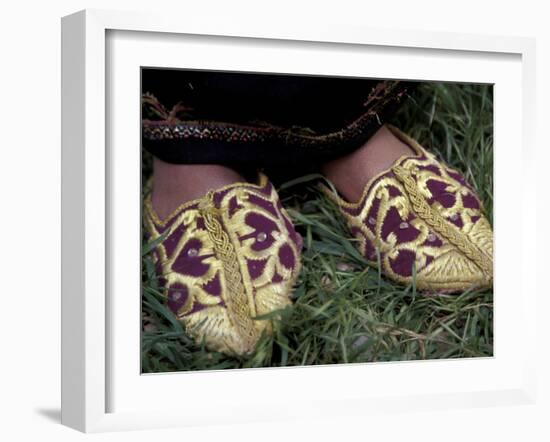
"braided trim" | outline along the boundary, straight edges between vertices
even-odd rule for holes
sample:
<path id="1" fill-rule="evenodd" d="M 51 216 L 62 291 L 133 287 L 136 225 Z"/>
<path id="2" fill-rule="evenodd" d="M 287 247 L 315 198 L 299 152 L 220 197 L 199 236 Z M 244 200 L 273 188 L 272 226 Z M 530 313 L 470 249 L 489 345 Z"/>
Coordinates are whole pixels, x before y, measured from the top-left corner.
<path id="1" fill-rule="evenodd" d="M 209 192 L 205 199 L 207 203 L 202 206 L 199 210 L 204 219 L 206 229 L 213 244 L 216 255 L 221 260 L 227 289 L 227 296 L 224 300 L 226 304 L 229 318 L 233 324 L 239 331 L 241 336 L 245 342 L 248 349 L 253 349 L 256 341 L 258 332 L 250 315 L 250 309 L 236 251 L 227 233 L 222 226 L 218 218 L 221 212 L 213 205 L 213 193 Z"/>
<path id="2" fill-rule="evenodd" d="M 392 167 L 392 171 L 402 184 L 416 214 L 421 218 L 431 227 L 436 231 L 443 236 L 481 269 L 483 273 L 490 277 L 492 276 L 492 267 L 487 261 L 486 255 L 477 247 L 472 243 L 466 235 L 453 226 L 442 216 L 437 211 L 433 210 L 418 190 L 415 180 L 409 170 L 401 166 L 397 166 Z"/>

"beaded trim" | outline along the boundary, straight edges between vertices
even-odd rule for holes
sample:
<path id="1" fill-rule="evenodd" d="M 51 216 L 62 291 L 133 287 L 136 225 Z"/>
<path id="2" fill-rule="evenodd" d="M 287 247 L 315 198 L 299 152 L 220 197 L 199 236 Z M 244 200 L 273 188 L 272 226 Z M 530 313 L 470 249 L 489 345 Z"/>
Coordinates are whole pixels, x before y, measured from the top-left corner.
<path id="1" fill-rule="evenodd" d="M 230 123 L 222 121 L 194 120 L 190 118 L 191 108 L 179 103 L 169 111 L 150 93 L 142 94 L 142 103 L 157 119 L 151 120 L 146 118 L 142 119 L 142 131 L 144 139 L 151 142 L 160 142 L 166 140 L 202 140 L 207 139 L 232 143 L 275 144 L 294 145 L 301 148 L 332 149 L 336 146 L 350 146 L 381 125 L 379 113 L 383 114 L 384 109 L 397 105 L 406 97 L 407 87 L 403 81 L 389 80 L 372 89 L 364 104 L 365 112 L 353 120 L 340 130 L 328 133 L 316 133 L 308 128 L 287 128 L 264 123 L 260 125 Z"/>

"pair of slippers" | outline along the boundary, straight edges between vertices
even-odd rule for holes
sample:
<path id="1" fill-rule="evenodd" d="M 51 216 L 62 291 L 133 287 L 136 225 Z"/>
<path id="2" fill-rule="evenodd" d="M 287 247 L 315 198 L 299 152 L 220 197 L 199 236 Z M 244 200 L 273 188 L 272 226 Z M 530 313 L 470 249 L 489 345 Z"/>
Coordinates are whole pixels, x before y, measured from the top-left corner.
<path id="1" fill-rule="evenodd" d="M 153 252 L 158 274 L 165 292 L 167 306 L 185 326 L 188 333 L 214 351 L 242 355 L 251 353 L 262 334 L 271 332 L 271 322 L 266 319 L 256 319 L 291 304 L 290 295 L 300 270 L 301 237 L 296 231 L 280 201 L 276 191 L 265 175 L 260 173 L 258 183 L 235 183 L 212 191 L 203 197 L 183 204 L 164 220 L 159 219 L 151 204 L 150 194 L 146 199 L 144 214 L 146 229 L 151 241 L 161 239 Z M 362 254 L 371 265 L 381 265 L 382 274 L 405 285 L 415 282 L 417 289 L 449 293 L 491 285 L 493 276 L 493 236 L 490 224 L 483 214 L 479 198 L 461 174 L 442 163 L 415 141 L 394 127 L 389 126 L 392 133 L 411 148 L 414 154 L 401 157 L 387 170 L 379 174 L 368 182 L 359 201 L 353 204 L 346 202 L 327 186 L 321 186 L 323 192 L 338 205 Z"/>

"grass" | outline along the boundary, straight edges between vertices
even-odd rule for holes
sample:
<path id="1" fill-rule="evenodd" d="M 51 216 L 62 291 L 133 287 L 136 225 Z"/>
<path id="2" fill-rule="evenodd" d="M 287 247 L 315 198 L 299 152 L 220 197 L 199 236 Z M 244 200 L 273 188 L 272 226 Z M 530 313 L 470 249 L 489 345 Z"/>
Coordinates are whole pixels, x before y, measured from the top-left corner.
<path id="1" fill-rule="evenodd" d="M 207 350 L 193 343 L 181 325 L 164 306 L 149 255 L 143 254 L 142 330 L 142 371 L 146 373 L 191 370 L 286 366 L 491 356 L 493 349 L 493 290 L 471 291 L 453 295 L 420 293 L 412 286 L 405 287 L 385 279 L 376 267 L 369 267 L 355 248 L 354 243 L 336 208 L 315 189 L 318 176 L 310 175 L 285 183 L 279 183 L 279 194 L 295 225 L 304 238 L 303 268 L 292 297 L 294 306 L 281 312 L 281 320 L 275 324 L 273 336 L 263 336 L 251 357 L 231 357 Z M 463 172 L 476 189 L 492 222 L 493 157 L 492 152 L 492 87 L 485 85 L 468 85 L 423 83 L 394 118 L 392 122 L 432 151 L 436 151 L 447 163 Z M 144 163 L 144 173 L 148 174 L 149 166 Z"/>

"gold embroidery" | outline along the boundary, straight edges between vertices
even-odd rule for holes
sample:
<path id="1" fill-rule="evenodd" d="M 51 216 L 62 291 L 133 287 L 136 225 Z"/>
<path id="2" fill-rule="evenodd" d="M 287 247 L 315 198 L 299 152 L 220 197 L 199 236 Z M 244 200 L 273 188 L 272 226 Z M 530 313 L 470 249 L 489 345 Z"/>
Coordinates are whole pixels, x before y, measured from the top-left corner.
<path id="1" fill-rule="evenodd" d="M 162 275 L 166 280 L 168 288 L 179 284 L 188 287 L 190 297 L 177 313 L 177 317 L 180 319 L 191 311 L 195 302 L 210 306 L 217 305 L 220 301 L 218 297 L 210 295 L 204 290 L 203 286 L 214 278 L 221 270 L 220 262 L 213 257 L 214 251 L 210 244 L 207 232 L 196 228 L 195 218 L 198 214 L 198 210 L 190 210 L 179 214 L 176 220 L 168 230 L 166 237 L 170 237 L 182 225 L 185 229 L 173 252 L 169 255 L 164 245 L 160 243 L 156 249 L 162 270 Z M 187 243 L 192 240 L 199 240 L 202 245 L 202 255 L 211 256 L 204 259 L 204 263 L 209 267 L 207 272 L 199 277 L 190 275 L 186 275 L 173 271 L 172 268 Z M 147 207 L 144 216 L 146 226 L 152 241 L 161 236 Z M 225 282 L 222 277 L 220 283 L 223 289 Z"/>
<path id="2" fill-rule="evenodd" d="M 166 280 L 166 294 L 173 293 L 180 284 L 188 288 L 189 298 L 178 310 L 176 315 L 185 325 L 187 331 L 199 343 L 204 342 L 210 349 L 228 353 L 246 354 L 251 352 L 263 332 L 271 332 L 271 320 L 254 320 L 257 315 L 263 315 L 290 305 L 290 293 L 299 274 L 300 266 L 298 247 L 291 239 L 283 218 L 288 216 L 284 210 L 278 208 L 278 196 L 265 175 L 260 174 L 259 184 L 235 183 L 216 190 L 205 197 L 183 204 L 164 220 L 159 219 L 152 206 L 149 194 L 144 201 L 144 221 L 151 240 L 158 238 L 163 230 L 167 229 L 167 236 L 172 242 L 171 253 L 167 253 L 166 240 L 156 247 L 161 274 Z M 273 233 L 275 240 L 269 247 L 259 252 L 252 249 L 254 239 L 249 236 L 255 230 L 246 223 L 247 216 L 254 213 L 268 219 L 277 227 Z M 201 246 L 197 256 L 208 268 L 202 276 L 194 276 L 173 271 L 189 241 L 200 240 Z M 278 248 L 289 245 L 296 261 L 293 269 L 283 268 L 278 261 Z M 247 264 L 266 258 L 268 261 L 261 273 L 252 280 Z M 221 288 L 219 297 L 208 293 L 204 287 L 217 277 Z M 248 199 L 252 197 L 262 200 L 269 210 Z M 223 193 L 223 198 L 214 205 L 213 196 Z M 279 282 L 271 281 L 276 272 L 281 277 Z"/>
<path id="3" fill-rule="evenodd" d="M 359 248 L 371 265 L 377 265 L 376 258 L 366 252 L 375 246 L 380 252 L 382 270 L 389 278 L 407 284 L 411 283 L 412 277 L 403 276 L 393 270 L 392 263 L 402 251 L 414 252 L 415 256 L 417 288 L 421 289 L 451 291 L 467 289 L 473 285 L 490 286 L 492 279 L 492 228 L 480 209 L 464 206 L 464 196 L 475 196 L 472 191 L 450 175 L 457 172 L 438 161 L 434 155 L 428 152 L 419 144 L 393 126 L 388 126 L 392 133 L 411 148 L 414 154 L 402 156 L 395 161 L 391 175 L 385 170 L 374 177 L 366 184 L 360 199 L 357 203 L 346 202 L 324 184 L 320 186 L 322 191 L 339 206 L 350 228 L 354 228 L 359 242 Z M 395 209 L 402 220 L 407 220 L 419 233 L 413 240 L 399 242 L 394 231 L 383 239 L 382 230 L 391 209 Z M 430 206 L 427 200 L 433 197 L 427 183 L 433 179 L 445 185 L 445 190 L 455 198 L 452 207 L 444 207 L 436 200 Z M 435 233 L 441 237 L 442 244 L 430 245 L 429 235 Z M 378 206 L 376 217 L 368 219 L 369 213 L 375 202 Z M 452 224 L 447 219 L 460 220 L 461 228 Z M 393 188 L 393 197 L 389 192 Z"/>
<path id="4" fill-rule="evenodd" d="M 251 349 L 258 338 L 258 334 L 251 319 L 250 308 L 242 278 L 241 271 L 235 249 L 228 235 L 223 228 L 217 218 L 221 212 L 215 208 L 213 202 L 213 193 L 209 192 L 205 199 L 206 203 L 200 208 L 200 212 L 204 219 L 206 228 L 213 243 L 217 257 L 221 260 L 227 285 L 227 294 L 222 295 L 227 306 L 228 313 L 232 323 L 238 328 L 244 340 L 246 341 L 245 346 Z"/>
<path id="5" fill-rule="evenodd" d="M 175 216 L 188 208 L 198 204 L 204 199 L 202 198 L 188 201 L 180 205 L 169 215 L 165 218 L 161 219 L 153 208 L 151 198 L 151 193 L 148 193 L 145 199 L 144 204 L 146 210 L 146 214 L 160 227 L 165 227 Z M 226 185 L 216 189 L 216 192 L 221 192 L 239 187 L 244 185 L 253 190 L 260 190 L 266 186 L 268 182 L 267 176 L 261 173 L 257 184 L 251 183 L 240 183 L 238 182 Z"/>
<path id="6" fill-rule="evenodd" d="M 410 171 L 401 166 L 394 166 L 392 169 L 394 173 L 402 183 L 413 206 L 415 213 L 436 231 L 457 247 L 463 253 L 477 265 L 486 275 L 490 276 L 493 268 L 487 264 L 487 258 L 468 237 L 463 234 L 447 221 L 436 211 L 431 208 L 422 195 L 418 191 L 416 183 Z"/>

